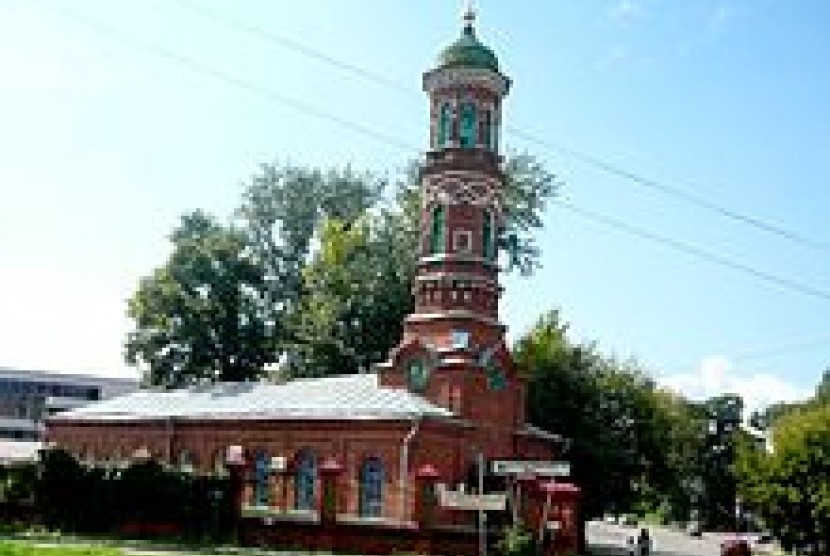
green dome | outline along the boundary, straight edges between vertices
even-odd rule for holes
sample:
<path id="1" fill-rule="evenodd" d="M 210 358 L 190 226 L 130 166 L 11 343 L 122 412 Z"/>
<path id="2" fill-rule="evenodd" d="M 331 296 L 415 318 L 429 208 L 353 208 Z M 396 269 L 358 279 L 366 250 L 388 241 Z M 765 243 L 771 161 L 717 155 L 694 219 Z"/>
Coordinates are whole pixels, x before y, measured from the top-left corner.
<path id="1" fill-rule="evenodd" d="M 466 24 L 461 37 L 441 52 L 438 62 L 438 68 L 459 68 L 463 67 L 470 68 L 488 69 L 496 72 L 500 71 L 498 60 L 494 52 L 479 41 L 475 34 L 472 24 Z"/>

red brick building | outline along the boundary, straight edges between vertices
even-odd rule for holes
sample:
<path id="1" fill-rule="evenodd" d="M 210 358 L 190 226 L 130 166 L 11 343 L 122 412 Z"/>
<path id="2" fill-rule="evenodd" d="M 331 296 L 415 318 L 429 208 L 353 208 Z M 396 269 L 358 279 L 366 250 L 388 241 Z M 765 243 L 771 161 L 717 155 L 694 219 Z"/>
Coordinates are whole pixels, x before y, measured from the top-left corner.
<path id="1" fill-rule="evenodd" d="M 401 342 L 373 374 L 295 381 L 279 385 L 258 383 L 226 384 L 164 392 L 142 391 L 56 416 L 48 422 L 48 439 L 86 461 L 125 460 L 138 454 L 199 472 L 222 472 L 228 446 L 242 446 L 251 465 L 243 499 L 247 514 L 269 517 L 269 522 L 317 520 L 321 506 L 321 468 L 334 462 L 342 471 L 337 476 L 334 509 L 337 521 L 358 527 L 370 524 L 412 529 L 421 520 L 418 477 L 426 473 L 448 490 L 476 490 L 477 460 L 555 460 L 560 438 L 526 423 L 525 383 L 505 344 L 505 329 L 498 318 L 499 283 L 496 238 L 504 219 L 502 158 L 498 155 L 503 103 L 511 82 L 500 70 L 496 56 L 475 37 L 472 14 L 467 14 L 461 37 L 442 52 L 437 67 L 423 75 L 423 87 L 429 98 L 430 146 L 426 156 L 421 191 L 421 238 L 417 277 L 413 289 L 416 311 L 407 317 Z M 541 520 L 543 495 L 535 482 L 525 488 L 524 503 L 513 497 L 510 508 L 535 526 Z M 436 507 L 433 521 L 440 524 L 475 525 L 475 513 Z M 571 545 L 575 529 L 573 507 L 568 503 L 548 515 L 560 521 L 561 532 Z M 508 480 L 488 473 L 484 490 L 514 492 Z M 491 516 L 501 522 L 509 512 Z"/>

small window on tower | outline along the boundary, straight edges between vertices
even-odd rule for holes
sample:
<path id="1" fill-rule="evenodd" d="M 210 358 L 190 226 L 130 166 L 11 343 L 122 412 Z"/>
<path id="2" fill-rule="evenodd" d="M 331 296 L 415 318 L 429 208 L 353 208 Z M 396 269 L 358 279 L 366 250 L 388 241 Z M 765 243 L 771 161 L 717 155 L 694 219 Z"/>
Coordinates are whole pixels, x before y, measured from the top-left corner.
<path id="1" fill-rule="evenodd" d="M 460 122 L 460 146 L 463 148 L 471 148 L 475 147 L 476 141 L 477 124 L 476 119 L 476 106 L 471 102 L 466 102 L 461 105 Z"/>
<path id="2" fill-rule="evenodd" d="M 451 106 L 447 103 L 444 103 L 440 110 L 438 126 L 437 141 L 437 148 L 443 148 L 447 145 L 451 138 L 452 132 Z"/>
<path id="3" fill-rule="evenodd" d="M 489 210 L 485 210 L 483 214 L 482 235 L 482 256 L 486 259 L 491 260 L 495 258 L 495 254 L 493 238 L 493 221 L 492 214 Z"/>
<path id="4" fill-rule="evenodd" d="M 445 209 L 441 204 L 432 209 L 432 215 L 430 239 L 430 254 L 436 254 L 443 253 L 445 249 Z"/>
<path id="5" fill-rule="evenodd" d="M 490 147 L 494 152 L 498 152 L 498 126 L 497 126 L 494 118 L 491 124 L 490 129 L 491 136 L 490 141 Z"/>
<path id="6" fill-rule="evenodd" d="M 453 232 L 453 241 L 454 251 L 460 253 L 469 253 L 472 249 L 472 241 L 471 232 L 467 230 L 458 230 Z"/>
<path id="7" fill-rule="evenodd" d="M 484 142 L 485 146 L 489 149 L 493 148 L 492 123 L 492 115 L 490 110 L 485 110 L 483 116 L 483 134 Z"/>

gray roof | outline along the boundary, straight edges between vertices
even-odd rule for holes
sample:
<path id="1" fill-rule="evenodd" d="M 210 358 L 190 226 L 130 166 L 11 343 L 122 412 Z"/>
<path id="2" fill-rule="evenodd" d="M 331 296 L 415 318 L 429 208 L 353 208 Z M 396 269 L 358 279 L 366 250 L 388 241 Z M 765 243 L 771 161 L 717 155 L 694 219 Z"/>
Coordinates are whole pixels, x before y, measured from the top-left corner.
<path id="1" fill-rule="evenodd" d="M 145 390 L 95 403 L 53 416 L 51 421 L 72 420 L 145 420 L 171 418 L 192 419 L 315 419 L 324 420 L 409 419 L 417 417 L 453 418 L 453 413 L 403 389 L 384 388 L 379 386 L 377 374 L 362 374 L 312 379 L 300 379 L 281 384 L 255 383 L 227 383 L 168 391 L 153 391 Z"/>
<path id="2" fill-rule="evenodd" d="M 0 440 L 0 463 L 5 464 L 34 462 L 38 460 L 38 451 L 43 448 L 43 443 L 36 441 L 4 440 Z"/>

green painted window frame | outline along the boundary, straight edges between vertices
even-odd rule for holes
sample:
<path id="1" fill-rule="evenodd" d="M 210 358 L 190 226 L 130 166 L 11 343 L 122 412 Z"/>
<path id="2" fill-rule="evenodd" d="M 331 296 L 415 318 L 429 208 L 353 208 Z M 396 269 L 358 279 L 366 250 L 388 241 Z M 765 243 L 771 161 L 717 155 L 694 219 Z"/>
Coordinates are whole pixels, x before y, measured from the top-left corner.
<path id="1" fill-rule="evenodd" d="M 482 254 L 485 259 L 489 260 L 493 260 L 495 257 L 493 230 L 493 218 L 491 210 L 484 210 L 482 228 Z"/>
<path id="2" fill-rule="evenodd" d="M 461 104 L 459 115 L 459 144 L 461 148 L 469 149 L 475 147 L 477 142 L 478 129 L 477 120 L 477 112 L 475 102 L 467 101 Z"/>
<path id="3" fill-rule="evenodd" d="M 447 146 L 451 138 L 452 132 L 452 120 L 451 107 L 449 103 L 444 103 L 441 107 L 439 113 L 437 140 L 437 148 L 443 148 Z"/>
<path id="4" fill-rule="evenodd" d="M 446 215 L 444 205 L 438 205 L 432 208 L 431 215 L 430 242 L 430 254 L 439 254 L 445 252 L 446 240 Z"/>
<path id="5" fill-rule="evenodd" d="M 483 133 L 485 146 L 489 149 L 493 149 L 494 145 L 493 144 L 494 136 L 492 132 L 493 127 L 492 122 L 492 111 L 488 109 L 484 111 L 483 122 L 484 131 Z"/>

